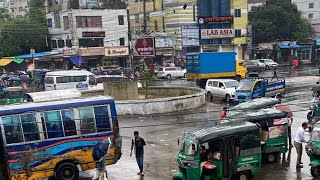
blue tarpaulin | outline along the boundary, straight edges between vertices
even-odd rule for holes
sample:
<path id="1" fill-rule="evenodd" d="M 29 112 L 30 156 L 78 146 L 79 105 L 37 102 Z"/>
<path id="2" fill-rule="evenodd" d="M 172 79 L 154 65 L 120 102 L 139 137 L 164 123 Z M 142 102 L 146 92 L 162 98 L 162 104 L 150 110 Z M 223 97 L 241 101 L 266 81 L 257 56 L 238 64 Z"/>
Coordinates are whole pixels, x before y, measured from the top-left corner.
<path id="1" fill-rule="evenodd" d="M 72 62 L 74 64 L 83 64 L 84 63 L 83 59 L 79 56 L 72 56 L 74 57 L 69 57 L 69 58 Z"/>
<path id="2" fill-rule="evenodd" d="M 15 56 L 15 58 L 20 58 L 24 59 L 33 58 L 47 56 L 61 54 L 58 52 L 52 51 L 50 52 L 43 52 L 31 54 L 27 54 L 18 56 Z"/>
<path id="3" fill-rule="evenodd" d="M 283 49 L 297 48 L 303 47 L 302 46 L 295 44 L 290 45 L 290 46 L 287 44 L 280 44 L 280 48 Z"/>

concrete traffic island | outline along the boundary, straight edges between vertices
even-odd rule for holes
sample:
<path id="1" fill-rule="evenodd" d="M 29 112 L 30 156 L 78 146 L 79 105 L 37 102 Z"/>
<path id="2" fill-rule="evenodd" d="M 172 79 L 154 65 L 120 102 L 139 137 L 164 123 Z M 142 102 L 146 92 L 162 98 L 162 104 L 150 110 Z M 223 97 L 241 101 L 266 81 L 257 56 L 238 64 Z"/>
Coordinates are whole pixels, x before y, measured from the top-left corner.
<path id="1" fill-rule="evenodd" d="M 138 98 L 144 95 L 144 90 L 139 88 L 138 92 L 136 91 L 131 91 L 133 87 L 129 87 L 128 91 L 123 92 L 125 88 L 118 84 L 119 89 L 118 91 L 114 89 L 111 90 L 105 87 L 106 89 L 81 91 L 81 96 L 85 97 L 101 95 L 109 95 L 114 97 L 116 101 L 116 107 L 118 115 L 148 115 L 170 113 L 182 111 L 195 109 L 200 107 L 205 104 L 205 92 L 203 89 L 191 87 L 175 87 L 153 86 L 148 88 L 148 99 L 144 99 Z M 129 97 L 135 97 L 136 99 L 122 100 Z M 133 92 L 133 95 L 131 96 L 129 92 Z M 121 97 L 117 97 L 118 94 Z"/>

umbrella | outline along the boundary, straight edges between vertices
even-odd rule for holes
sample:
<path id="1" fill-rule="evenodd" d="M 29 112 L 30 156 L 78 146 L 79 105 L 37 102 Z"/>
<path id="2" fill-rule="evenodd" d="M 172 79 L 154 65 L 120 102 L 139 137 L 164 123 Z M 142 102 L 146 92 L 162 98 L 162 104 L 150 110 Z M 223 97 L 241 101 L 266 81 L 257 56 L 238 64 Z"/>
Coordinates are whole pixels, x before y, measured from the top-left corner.
<path id="1" fill-rule="evenodd" d="M 12 77 L 11 77 L 7 80 L 12 81 L 21 81 L 21 78 L 14 76 Z"/>
<path id="2" fill-rule="evenodd" d="M 96 161 L 101 161 L 107 154 L 108 153 L 111 142 L 110 138 L 105 138 L 107 139 L 104 139 L 96 144 L 93 150 L 93 159 Z"/>
<path id="3" fill-rule="evenodd" d="M 312 87 L 311 91 L 316 92 L 320 91 L 320 85 L 316 85 Z"/>
<path id="4" fill-rule="evenodd" d="M 275 108 L 279 110 L 281 110 L 287 112 L 287 116 L 288 118 L 292 118 L 293 116 L 292 110 L 291 110 L 289 106 L 282 104 L 279 104 L 275 105 Z"/>

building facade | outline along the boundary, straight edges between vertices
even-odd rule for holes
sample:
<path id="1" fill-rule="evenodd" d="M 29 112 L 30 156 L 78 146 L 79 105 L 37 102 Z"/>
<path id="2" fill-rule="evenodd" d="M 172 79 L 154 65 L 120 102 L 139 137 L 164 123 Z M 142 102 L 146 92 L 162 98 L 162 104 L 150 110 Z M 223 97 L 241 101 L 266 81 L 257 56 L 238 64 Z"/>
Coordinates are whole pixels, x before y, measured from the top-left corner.
<path id="1" fill-rule="evenodd" d="M 251 51 L 251 32 L 248 22 L 248 5 L 247 0 L 219 0 L 215 1 L 205 0 L 199 0 L 198 3 L 198 19 L 200 39 L 200 45 L 202 45 L 202 51 L 233 51 L 237 53 L 237 59 L 248 59 L 248 55 Z M 248 52 L 246 55 L 246 51 Z"/>
<path id="2" fill-rule="evenodd" d="M 83 66 L 89 69 L 101 66 L 105 68 L 126 67 L 131 63 L 129 57 L 128 22 L 127 9 L 103 9 L 102 5 L 98 3 L 84 4 L 80 2 L 74 3 L 73 4 L 68 1 L 63 1 L 59 4 L 48 4 L 47 9 L 47 21 L 51 42 L 52 49 L 63 51 L 65 59 L 75 56 L 80 58 L 84 61 L 79 60 L 78 62 L 83 62 Z M 73 60 L 68 67 L 71 68 L 74 63 Z"/>
<path id="3" fill-rule="evenodd" d="M 26 16 L 24 15 L 28 14 L 29 10 L 29 0 L 7 0 L 6 3 L 7 1 L 6 5 L 7 3 L 7 8 L 9 12 L 12 17 L 22 16 Z"/>
<path id="4" fill-rule="evenodd" d="M 320 1 L 318 0 L 292 0 L 292 3 L 296 4 L 299 11 L 301 11 L 304 17 L 309 20 L 309 21 L 312 25 L 315 31 L 315 35 L 319 37 L 320 37 Z"/>

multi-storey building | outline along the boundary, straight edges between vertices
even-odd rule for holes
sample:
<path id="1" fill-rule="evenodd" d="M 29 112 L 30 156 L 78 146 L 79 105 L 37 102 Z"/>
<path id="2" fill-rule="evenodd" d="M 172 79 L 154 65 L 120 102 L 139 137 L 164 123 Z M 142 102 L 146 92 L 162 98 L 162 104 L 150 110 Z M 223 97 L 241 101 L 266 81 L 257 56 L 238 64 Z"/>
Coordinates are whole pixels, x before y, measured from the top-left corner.
<path id="1" fill-rule="evenodd" d="M 127 63 L 129 52 L 127 10 L 125 9 L 103 9 L 103 6 L 108 7 L 108 4 L 102 4 L 95 1 L 87 1 L 91 3 L 87 3 L 76 1 L 61 1 L 61 3 L 53 3 L 47 4 L 47 21 L 51 42 L 52 49 L 63 50 L 65 58 L 72 56 L 82 57 L 83 61 L 77 61 L 80 62 L 84 62 L 87 68 L 93 68 L 98 66 L 102 66 L 106 68 L 117 67 L 119 66 L 126 67 L 128 62 Z"/>
<path id="2" fill-rule="evenodd" d="M 25 16 L 29 11 L 29 0 L 7 0 L 7 8 L 11 16 L 15 17 L 20 16 Z"/>
<path id="3" fill-rule="evenodd" d="M 312 25 L 315 31 L 315 35 L 319 37 L 320 37 L 320 1 L 318 0 L 291 0 L 292 2 L 293 3 L 297 5 L 298 10 L 302 12 L 305 18 L 309 20 L 309 21 Z"/>
<path id="4" fill-rule="evenodd" d="M 249 55 L 251 51 L 251 33 L 247 33 L 250 28 L 248 25 L 248 4 L 247 0 L 218 0 L 214 1 L 204 0 L 200 0 L 198 3 L 198 20 L 200 31 L 200 43 L 203 47 L 203 51 L 233 51 L 237 53 L 237 59 L 247 59 L 246 52 L 247 51 Z"/>

